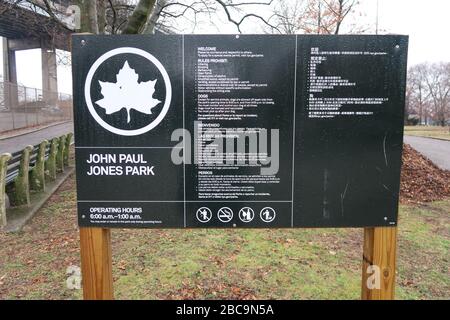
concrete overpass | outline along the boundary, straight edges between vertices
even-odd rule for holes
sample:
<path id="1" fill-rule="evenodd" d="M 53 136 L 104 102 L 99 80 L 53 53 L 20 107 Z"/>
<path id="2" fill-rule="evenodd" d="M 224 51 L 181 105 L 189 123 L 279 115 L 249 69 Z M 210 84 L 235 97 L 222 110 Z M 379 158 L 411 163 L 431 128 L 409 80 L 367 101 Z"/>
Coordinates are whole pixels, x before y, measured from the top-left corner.
<path id="1" fill-rule="evenodd" d="M 49 101 L 56 100 L 58 91 L 57 82 L 57 68 L 56 49 L 69 51 L 70 47 L 70 36 L 73 31 L 63 25 L 47 15 L 32 10 L 15 4 L 11 1 L 5 0 L 0 0 L 0 35 L 3 39 L 3 80 L 13 84 L 17 84 L 17 74 L 15 52 L 20 50 L 37 49 L 41 48 L 42 58 L 42 87 L 45 101 Z M 10 92 L 8 94 L 9 107 L 13 108 L 17 105 L 17 92 Z M 70 1 L 65 1 L 61 0 L 61 7 L 70 5 Z M 36 4 L 38 5 L 43 1 L 35 0 Z"/>

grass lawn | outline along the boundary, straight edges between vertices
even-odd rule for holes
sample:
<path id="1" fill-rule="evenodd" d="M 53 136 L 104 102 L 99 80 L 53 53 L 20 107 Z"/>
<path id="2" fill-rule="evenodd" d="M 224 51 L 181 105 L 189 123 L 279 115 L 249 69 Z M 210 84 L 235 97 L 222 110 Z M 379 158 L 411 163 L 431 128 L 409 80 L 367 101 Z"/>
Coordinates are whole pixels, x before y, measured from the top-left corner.
<path id="1" fill-rule="evenodd" d="M 405 126 L 405 132 L 404 130 L 405 135 L 408 135 L 426 137 L 439 138 L 441 139 L 450 140 L 450 129 L 448 126 L 444 127 L 440 126 Z"/>
<path id="2" fill-rule="evenodd" d="M 114 284 L 116 299 L 175 299 L 188 298 L 211 299 L 358 299 L 360 295 L 362 244 L 362 229 L 228 230 L 133 230 L 112 230 Z M 73 176 L 67 180 L 59 190 L 25 228 L 23 232 L 16 234 L 0 234 L 0 299 L 79 299 L 82 295 L 80 290 L 66 289 L 66 268 L 72 265 L 79 266 L 79 251 L 74 182 Z M 398 299 L 450 299 L 449 255 L 450 199 L 419 206 L 401 206 L 399 225 L 398 273 L 396 290 Z"/>

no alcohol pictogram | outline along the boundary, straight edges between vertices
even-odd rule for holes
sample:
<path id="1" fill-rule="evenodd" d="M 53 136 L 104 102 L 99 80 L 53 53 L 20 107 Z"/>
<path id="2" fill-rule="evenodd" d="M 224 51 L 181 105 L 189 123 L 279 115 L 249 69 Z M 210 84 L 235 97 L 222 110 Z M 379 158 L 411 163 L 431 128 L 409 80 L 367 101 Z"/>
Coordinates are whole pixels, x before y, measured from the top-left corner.
<path id="1" fill-rule="evenodd" d="M 254 218 L 254 211 L 253 209 L 248 207 L 243 207 L 245 208 L 240 209 L 239 213 L 239 217 L 241 221 L 247 223 L 247 222 L 251 222 Z"/>

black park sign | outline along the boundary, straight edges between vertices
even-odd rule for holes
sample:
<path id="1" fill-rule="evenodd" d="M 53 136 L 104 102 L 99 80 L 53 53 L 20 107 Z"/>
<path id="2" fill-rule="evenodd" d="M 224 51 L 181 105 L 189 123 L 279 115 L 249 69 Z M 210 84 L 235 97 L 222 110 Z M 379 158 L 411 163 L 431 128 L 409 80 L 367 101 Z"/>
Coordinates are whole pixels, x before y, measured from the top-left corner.
<path id="1" fill-rule="evenodd" d="M 397 217 L 402 146 L 407 47 L 407 36 L 218 35 L 108 36 L 76 35 L 73 39 L 73 70 L 79 226 L 135 228 L 215 228 L 345 227 L 396 226 Z"/>

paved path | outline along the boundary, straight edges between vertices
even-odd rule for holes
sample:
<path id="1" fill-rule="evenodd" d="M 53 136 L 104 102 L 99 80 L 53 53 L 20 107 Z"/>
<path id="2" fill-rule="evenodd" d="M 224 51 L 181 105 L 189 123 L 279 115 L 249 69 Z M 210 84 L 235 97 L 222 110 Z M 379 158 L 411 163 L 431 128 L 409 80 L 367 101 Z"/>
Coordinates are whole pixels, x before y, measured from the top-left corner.
<path id="1" fill-rule="evenodd" d="M 404 136 L 404 142 L 408 144 L 431 160 L 434 163 L 441 168 L 448 170 L 450 170 L 450 141 L 441 140 L 422 137 L 408 136 Z"/>
<path id="2" fill-rule="evenodd" d="M 16 151 L 21 150 L 27 145 L 34 145 L 40 143 L 43 139 L 48 139 L 65 134 L 69 132 L 73 132 L 73 123 L 70 122 L 65 123 L 53 126 L 34 132 L 2 140 L 0 140 L 0 153 L 8 152 L 12 153 Z M 411 145 L 416 150 L 423 154 L 440 167 L 444 169 L 450 170 L 450 141 L 446 141 L 421 137 L 409 136 L 404 136 L 404 142 Z"/>
<path id="3" fill-rule="evenodd" d="M 18 136 L 5 139 L 0 141 L 0 153 L 8 152 L 11 153 L 21 150 L 28 145 L 34 145 L 39 144 L 42 140 L 60 136 L 69 132 L 73 132 L 73 122 L 67 122 L 65 123 L 56 125 L 42 129 L 38 131 L 25 134 Z"/>

